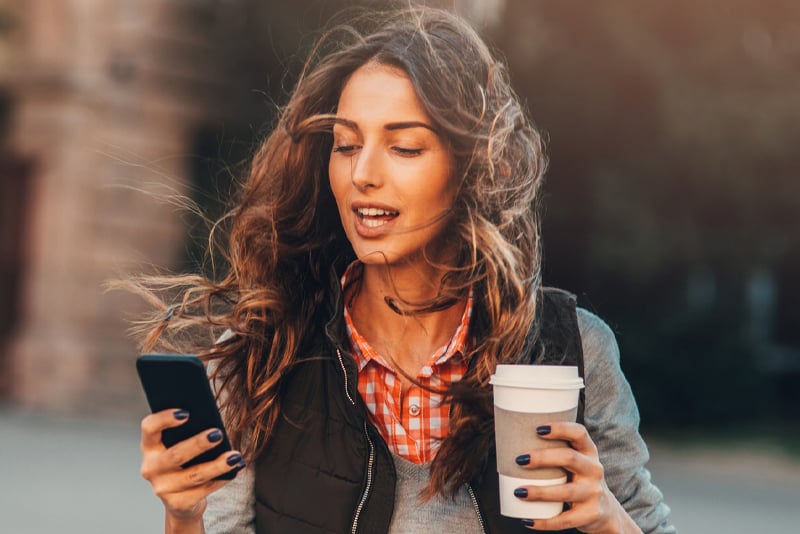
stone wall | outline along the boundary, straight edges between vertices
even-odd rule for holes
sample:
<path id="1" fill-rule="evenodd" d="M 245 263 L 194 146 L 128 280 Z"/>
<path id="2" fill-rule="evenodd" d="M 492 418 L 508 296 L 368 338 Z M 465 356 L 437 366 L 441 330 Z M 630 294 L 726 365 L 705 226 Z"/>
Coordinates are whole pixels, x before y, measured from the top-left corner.
<path id="1" fill-rule="evenodd" d="M 14 23 L 13 35 L 0 52 L 5 68 L 0 85 L 12 98 L 10 149 L 34 163 L 23 263 L 25 268 L 17 328 L 7 350 L 11 402 L 24 407 L 69 412 L 139 412 L 143 401 L 132 369 L 137 347 L 125 336 L 126 320 L 142 309 L 142 303 L 125 293 L 104 291 L 103 283 L 126 272 L 146 270 L 150 264 L 169 268 L 182 253 L 185 229 L 181 216 L 162 196 L 187 193 L 191 133 L 198 123 L 212 116 L 212 102 L 219 89 L 208 54 L 214 34 L 207 26 L 214 3 L 159 0 L 63 0 L 19 0 L 6 7 Z"/>

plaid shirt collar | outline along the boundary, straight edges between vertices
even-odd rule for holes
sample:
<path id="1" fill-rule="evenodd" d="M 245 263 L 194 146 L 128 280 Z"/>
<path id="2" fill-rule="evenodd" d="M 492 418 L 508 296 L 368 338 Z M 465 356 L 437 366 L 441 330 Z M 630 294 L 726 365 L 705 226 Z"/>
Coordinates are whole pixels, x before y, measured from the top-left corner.
<path id="1" fill-rule="evenodd" d="M 433 373 L 433 368 L 443 364 L 456 355 L 463 359 L 463 363 L 467 364 L 469 324 L 473 305 L 473 291 L 470 287 L 465 308 L 458 327 L 448 343 L 437 349 L 420 372 L 420 377 L 430 377 Z M 371 360 L 386 368 L 393 371 L 392 367 L 372 347 L 365 338 L 358 333 L 352 320 L 346 303 L 344 307 L 344 314 L 349 337 L 359 373 Z M 357 260 L 348 266 L 341 280 L 343 291 L 350 284 L 354 283 L 361 273 L 362 264 Z"/>

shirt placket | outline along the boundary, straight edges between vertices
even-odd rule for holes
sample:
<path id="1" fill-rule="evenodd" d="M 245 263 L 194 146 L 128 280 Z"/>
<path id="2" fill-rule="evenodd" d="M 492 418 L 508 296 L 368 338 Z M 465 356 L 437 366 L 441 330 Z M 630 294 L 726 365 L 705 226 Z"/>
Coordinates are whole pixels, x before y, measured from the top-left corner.
<path id="1" fill-rule="evenodd" d="M 425 440 L 424 430 L 425 426 L 424 422 L 425 412 L 424 391 L 416 385 L 411 385 L 406 393 L 403 403 L 401 414 L 402 425 L 406 430 L 410 451 L 419 463 L 424 462 Z"/>

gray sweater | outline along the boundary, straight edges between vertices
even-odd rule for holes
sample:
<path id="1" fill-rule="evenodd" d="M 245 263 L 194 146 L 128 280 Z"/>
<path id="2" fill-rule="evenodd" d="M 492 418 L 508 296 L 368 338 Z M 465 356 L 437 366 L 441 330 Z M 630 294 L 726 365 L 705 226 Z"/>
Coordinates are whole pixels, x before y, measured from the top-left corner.
<path id="1" fill-rule="evenodd" d="M 648 450 L 638 431 L 639 421 L 638 410 L 629 385 L 620 368 L 619 351 L 613 332 L 601 319 L 587 311 L 579 308 L 578 317 L 584 355 L 586 390 L 585 424 L 598 449 L 608 487 L 645 534 L 669 534 L 677 532 L 668 520 L 669 510 L 659 489 L 651 482 L 650 474 L 645 465 L 649 459 Z M 420 471 L 410 468 L 399 472 L 396 493 L 397 510 L 391 526 L 393 533 L 434 532 L 454 532 L 465 533 L 474 531 L 473 510 L 465 511 L 463 507 L 472 505 L 468 499 L 458 499 L 454 502 L 445 498 L 432 500 L 428 505 L 438 512 L 427 515 L 423 530 L 416 530 L 410 519 L 414 514 L 403 514 L 402 510 L 415 506 L 411 495 L 416 495 L 415 489 L 420 483 Z M 246 468 L 232 481 L 208 498 L 208 506 L 204 518 L 207 534 L 254 534 L 254 478 L 252 469 Z"/>

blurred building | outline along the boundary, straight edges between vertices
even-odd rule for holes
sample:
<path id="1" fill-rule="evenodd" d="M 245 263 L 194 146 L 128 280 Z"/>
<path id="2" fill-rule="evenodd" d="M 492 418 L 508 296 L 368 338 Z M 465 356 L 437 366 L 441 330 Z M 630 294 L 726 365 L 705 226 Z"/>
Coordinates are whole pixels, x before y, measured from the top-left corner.
<path id="1" fill-rule="evenodd" d="M 172 267 L 184 248 L 184 221 L 171 205 L 153 199 L 164 194 L 185 194 L 190 185 L 188 158 L 196 130 L 220 112 L 216 105 L 223 78 L 217 76 L 208 52 L 214 45 L 217 2 L 150 1 L 38 0 L 8 0 L 0 6 L 0 108 L 2 112 L 2 140 L 0 146 L 0 211 L 2 218 L 0 278 L 2 395 L 20 406 L 61 411 L 117 411 L 141 400 L 133 369 L 135 346 L 125 335 L 125 319 L 141 309 L 141 303 L 120 292 L 104 292 L 103 283 L 123 273 L 145 269 L 149 264 Z"/>
<path id="2" fill-rule="evenodd" d="M 550 160 L 545 197 L 545 281 L 578 293 L 582 303 L 619 329 L 625 365 L 646 420 L 672 423 L 731 420 L 765 411 L 750 399 L 765 399 L 785 416 L 796 417 L 800 401 L 795 384 L 800 373 L 799 252 L 796 137 L 800 116 L 798 61 L 800 57 L 800 7 L 791 0 L 730 0 L 722 10 L 714 2 L 621 0 L 605 3 L 578 3 L 541 0 L 418 0 L 459 11 L 492 38 L 508 64 L 516 88 L 547 140 Z M 296 0 L 288 3 L 257 0 L 1 0 L 0 5 L 0 400 L 45 410 L 141 413 L 143 400 L 132 368 L 137 349 L 124 332 L 144 306 L 136 297 L 102 289 L 108 279 L 159 268 L 185 270 L 200 254 L 191 237 L 204 237 L 184 210 L 169 201 L 183 194 L 214 218 L 238 163 L 246 161 L 295 79 L 317 30 L 345 6 L 384 7 L 390 0 Z M 687 386 L 677 399 L 673 383 L 687 383 L 683 368 L 697 365 L 720 376 L 719 389 Z"/>

